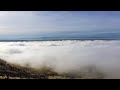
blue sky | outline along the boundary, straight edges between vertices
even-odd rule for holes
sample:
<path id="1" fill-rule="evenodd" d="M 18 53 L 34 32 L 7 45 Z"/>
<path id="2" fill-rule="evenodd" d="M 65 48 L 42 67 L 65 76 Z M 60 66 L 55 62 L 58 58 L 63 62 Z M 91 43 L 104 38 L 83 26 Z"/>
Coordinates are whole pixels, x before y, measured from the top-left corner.
<path id="1" fill-rule="evenodd" d="M 79 35 L 85 36 L 83 35 L 96 35 L 101 34 L 99 35 L 105 34 L 109 34 L 110 32 L 110 35 L 117 33 L 118 36 L 120 33 L 120 12 L 118 11 L 0 11 L 0 37 L 3 38 L 7 36 L 7 38 L 12 37 L 19 37 L 23 36 L 24 37 L 41 36 L 48 35 L 48 36 L 60 35 L 72 35 L 73 33 L 74 37 L 76 35 L 80 36 Z"/>

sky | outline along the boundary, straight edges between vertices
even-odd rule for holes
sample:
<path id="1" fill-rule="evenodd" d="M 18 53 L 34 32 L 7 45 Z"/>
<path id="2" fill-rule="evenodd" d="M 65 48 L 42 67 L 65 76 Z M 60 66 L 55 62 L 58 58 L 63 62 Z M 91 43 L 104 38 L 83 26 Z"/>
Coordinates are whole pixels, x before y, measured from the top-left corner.
<path id="1" fill-rule="evenodd" d="M 120 12 L 118 11 L 0 11 L 0 38 L 8 38 L 15 37 L 13 38 L 25 37 L 29 38 L 43 36 L 77 36 L 94 36 L 99 34 L 99 36 L 103 36 L 107 34 L 111 36 L 120 36 Z"/>

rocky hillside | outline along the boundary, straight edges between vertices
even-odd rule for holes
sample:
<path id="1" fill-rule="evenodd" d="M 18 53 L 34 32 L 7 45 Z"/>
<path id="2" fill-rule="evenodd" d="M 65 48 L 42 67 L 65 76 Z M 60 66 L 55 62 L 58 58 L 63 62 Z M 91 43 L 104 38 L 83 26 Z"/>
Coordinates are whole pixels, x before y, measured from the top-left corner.
<path id="1" fill-rule="evenodd" d="M 20 79 L 102 79 L 104 78 L 104 74 L 100 72 L 98 72 L 100 71 L 95 68 L 97 67 L 87 67 L 85 70 L 84 68 L 82 72 L 80 69 L 80 72 L 63 73 L 61 75 L 53 71 L 52 69 L 44 67 L 40 69 L 36 69 L 29 67 L 23 67 L 19 65 L 12 64 L 0 59 L 0 75 L 1 79 L 11 79 L 11 78 L 15 79 L 19 78 Z"/>
<path id="2" fill-rule="evenodd" d="M 31 68 L 27 67 L 23 67 L 21 66 L 8 63 L 5 61 L 0 59 L 0 76 L 2 76 L 4 78 L 9 79 L 9 77 L 13 77 L 26 78 L 31 79 L 29 78 L 38 79 L 43 79 L 41 78 L 46 79 L 49 77 L 47 76 L 51 76 L 58 75 L 58 74 L 48 69 L 44 69 L 46 68 L 39 70 L 38 70 Z"/>

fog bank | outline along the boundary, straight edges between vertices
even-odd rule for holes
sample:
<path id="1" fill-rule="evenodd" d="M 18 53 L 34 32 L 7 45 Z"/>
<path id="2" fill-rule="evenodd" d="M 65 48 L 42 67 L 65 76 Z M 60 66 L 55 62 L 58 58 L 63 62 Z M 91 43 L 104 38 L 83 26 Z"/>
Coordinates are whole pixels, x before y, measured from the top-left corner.
<path id="1" fill-rule="evenodd" d="M 66 41 L 43 41 L 19 42 L 0 42 L 0 58 L 12 63 L 16 63 L 22 65 L 30 64 L 32 67 L 36 68 L 40 68 L 44 66 L 50 67 L 54 69 L 56 71 L 60 73 L 65 72 L 81 71 L 81 68 L 92 65 L 97 67 L 98 68 L 103 72 L 106 74 L 106 78 L 120 78 L 120 41 L 118 40 L 113 40 L 109 41 L 103 40 L 99 40 L 89 41 L 91 40 L 86 41 L 68 40 Z"/>

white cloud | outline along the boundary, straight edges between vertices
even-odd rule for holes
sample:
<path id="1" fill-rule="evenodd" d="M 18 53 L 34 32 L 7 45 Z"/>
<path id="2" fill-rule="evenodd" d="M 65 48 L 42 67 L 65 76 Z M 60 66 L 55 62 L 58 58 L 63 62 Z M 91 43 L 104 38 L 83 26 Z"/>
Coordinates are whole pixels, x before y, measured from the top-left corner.
<path id="1" fill-rule="evenodd" d="M 119 72 L 120 66 L 119 67 L 120 59 L 120 41 L 108 41 L 96 40 L 94 41 L 42 41 L 36 42 L 38 41 L 30 42 L 0 42 L 0 58 L 1 58 L 9 62 L 15 63 L 23 65 L 27 63 L 29 63 L 34 67 L 40 68 L 41 67 L 45 65 L 47 65 L 54 68 L 57 72 L 66 72 L 70 71 L 71 72 L 76 70 L 78 71 L 82 70 L 80 68 L 90 65 L 94 65 L 96 66 L 104 72 L 107 76 L 107 78 L 120 78 L 120 70 Z"/>

